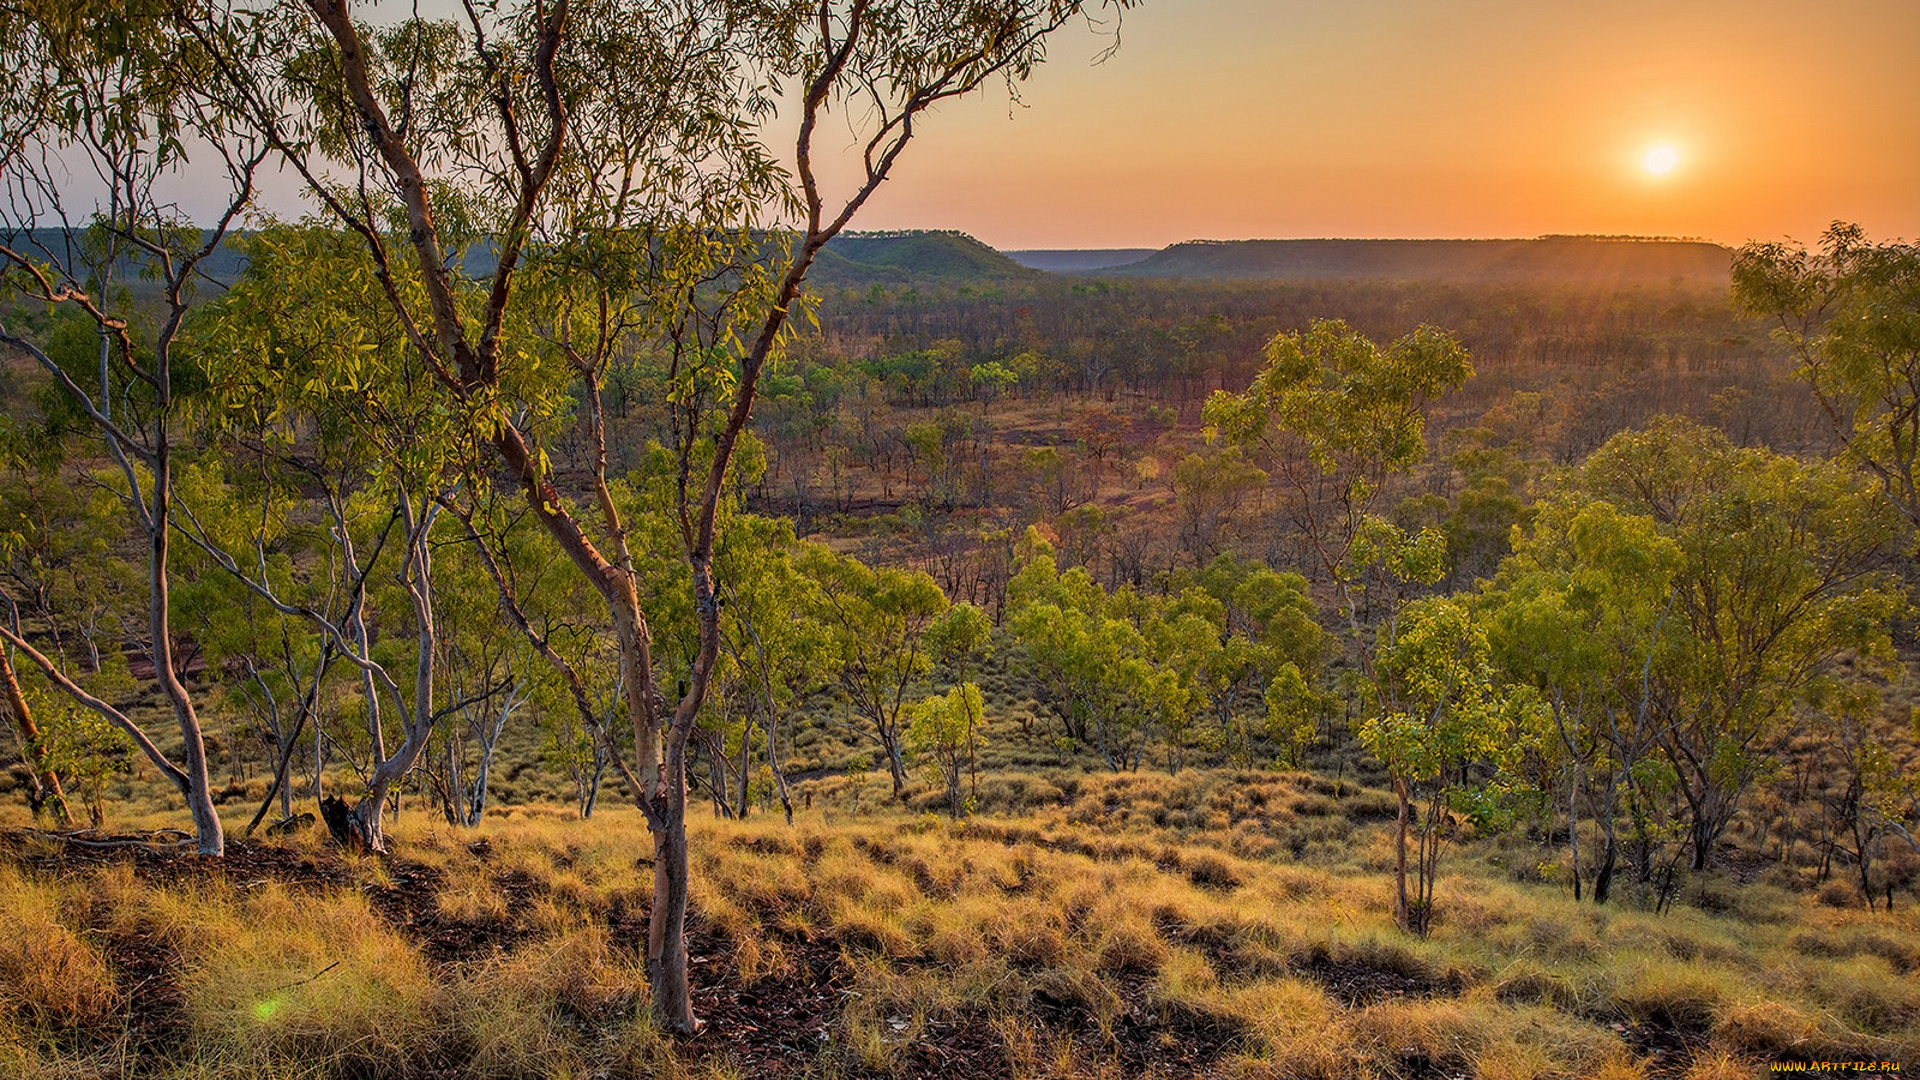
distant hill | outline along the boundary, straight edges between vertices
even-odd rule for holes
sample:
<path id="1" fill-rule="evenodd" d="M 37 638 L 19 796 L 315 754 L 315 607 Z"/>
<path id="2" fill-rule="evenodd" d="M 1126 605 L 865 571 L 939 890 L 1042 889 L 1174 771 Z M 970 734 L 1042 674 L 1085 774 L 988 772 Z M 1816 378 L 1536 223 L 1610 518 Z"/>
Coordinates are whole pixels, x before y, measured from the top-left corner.
<path id="1" fill-rule="evenodd" d="M 0 241 L 31 258 L 47 259 L 59 264 L 83 264 L 84 230 L 69 230 L 57 228 L 41 228 L 28 230 L 0 230 Z M 244 270 L 245 260 L 228 245 L 223 243 L 215 248 L 196 268 L 201 276 L 222 283 L 231 282 Z M 131 252 L 118 262 L 118 271 L 128 278 L 123 283 L 139 291 L 145 289 L 159 290 L 160 285 L 139 276 L 147 259 L 137 252 Z"/>
<path id="2" fill-rule="evenodd" d="M 818 285 L 857 287 L 875 283 L 908 283 L 915 280 L 962 282 L 1039 278 L 1040 274 L 973 238 L 957 231 L 915 231 L 841 234 L 818 257 L 808 279 Z M 0 238 L 23 251 L 36 252 L 42 247 L 63 255 L 69 242 L 77 243 L 79 237 L 54 228 L 1 234 Z M 231 281 L 244 270 L 245 259 L 224 243 L 201 266 L 201 274 L 217 281 Z M 458 260 L 467 276 L 482 277 L 492 272 L 495 263 L 491 245 L 482 241 Z M 130 273 L 138 268 L 136 260 L 129 260 L 126 267 Z"/>
<path id="3" fill-rule="evenodd" d="M 1289 240 L 1193 241 L 1172 246 L 1131 265 L 1099 271 L 1102 276 L 1208 279 L 1281 280 L 1371 279 L 1376 280 L 1440 280 L 1466 282 L 1556 282 L 1602 284 L 1667 284 L 1675 281 L 1725 287 L 1729 274 L 1732 251 L 1715 244 L 1697 241 L 1586 237 L 1544 237 L 1530 240 Z"/>
<path id="4" fill-rule="evenodd" d="M 1529 240 L 1372 240 L 1338 239 L 1191 241 L 1160 249 L 1040 249 L 1000 252 L 959 231 L 933 230 L 841 234 L 820 253 L 808 277 L 815 286 L 839 289 L 915 283 L 974 284 L 1039 281 L 1051 274 L 1213 281 L 1357 280 L 1614 285 L 1667 285 L 1675 282 L 1717 288 L 1727 287 L 1732 251 L 1704 241 L 1553 235 Z M 224 244 L 201 267 L 201 274 L 216 281 L 231 281 L 244 269 L 244 258 Z M 43 245 L 58 252 L 69 239 L 63 231 L 50 229 L 8 234 L 7 241 L 28 251 Z M 461 266 L 469 275 L 482 276 L 492 271 L 491 247 L 484 243 L 465 253 Z"/>
<path id="5" fill-rule="evenodd" d="M 1122 267 L 1139 262 L 1155 254 L 1158 249 L 1140 248 L 1127 249 L 1017 250 L 1004 252 L 1008 257 L 1023 266 L 1042 271 L 1058 273 L 1087 272 Z"/>
<path id="6" fill-rule="evenodd" d="M 842 234 L 829 243 L 808 274 L 813 284 L 844 287 L 880 283 L 903 283 L 918 279 L 947 282 L 1036 278 L 1038 273 L 968 235 L 954 231 L 912 231 L 904 232 Z"/>

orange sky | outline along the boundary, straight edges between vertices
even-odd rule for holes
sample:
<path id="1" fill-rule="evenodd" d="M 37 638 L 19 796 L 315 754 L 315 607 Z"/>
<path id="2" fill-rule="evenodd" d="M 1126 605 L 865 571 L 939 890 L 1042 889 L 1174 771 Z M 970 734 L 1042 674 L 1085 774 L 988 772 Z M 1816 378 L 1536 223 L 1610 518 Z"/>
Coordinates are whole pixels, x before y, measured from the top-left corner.
<path id="1" fill-rule="evenodd" d="M 1920 238 L 1920 0 L 1619 0 L 1599 5 L 1550 0 L 1148 0 L 1125 19 L 1120 51 L 1103 66 L 1089 63 L 1102 44 L 1084 31 L 1060 40 L 1014 110 L 1003 93 L 946 107 L 929 122 L 890 183 L 856 222 L 860 228 L 958 228 L 1000 248 L 1156 246 L 1191 238 L 1308 237 L 1497 237 L 1565 233 L 1695 235 L 1729 243 L 1788 235 L 1811 241 L 1833 218 L 1860 221 L 1874 238 Z M 1655 144 L 1671 145 L 1681 160 L 1667 177 L 1650 177 L 1641 160 Z"/>

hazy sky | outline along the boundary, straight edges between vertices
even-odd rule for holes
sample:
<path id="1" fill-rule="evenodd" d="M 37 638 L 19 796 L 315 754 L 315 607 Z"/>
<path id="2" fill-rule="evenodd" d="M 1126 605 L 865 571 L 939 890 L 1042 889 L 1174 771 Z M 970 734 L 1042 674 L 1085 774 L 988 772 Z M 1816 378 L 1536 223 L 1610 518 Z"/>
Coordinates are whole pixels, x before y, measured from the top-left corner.
<path id="1" fill-rule="evenodd" d="M 1103 65 L 1090 63 L 1104 42 L 1083 31 L 1060 39 L 1014 109 L 1003 93 L 946 107 L 933 117 L 889 184 L 857 221 L 859 228 L 959 228 L 1001 248 L 1156 246 L 1191 238 L 1316 237 L 1504 237 L 1562 233 L 1694 235 L 1729 243 L 1788 235 L 1810 241 L 1834 218 L 1862 222 L 1873 237 L 1920 237 L 1920 0 L 1278 0 L 1148 0 L 1125 18 L 1119 51 Z M 1651 174 L 1647 154 L 1665 146 L 1671 172 Z"/>

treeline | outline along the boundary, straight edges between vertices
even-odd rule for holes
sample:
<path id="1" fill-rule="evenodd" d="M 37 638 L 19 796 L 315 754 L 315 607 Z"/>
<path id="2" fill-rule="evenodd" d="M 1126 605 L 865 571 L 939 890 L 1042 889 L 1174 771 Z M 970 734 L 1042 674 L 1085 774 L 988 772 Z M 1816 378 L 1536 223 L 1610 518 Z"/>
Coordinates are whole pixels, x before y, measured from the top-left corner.
<path id="1" fill-rule="evenodd" d="M 1779 351 L 1729 303 L 1724 290 L 1695 285 L 1654 288 L 1615 288 L 1548 283 L 1536 285 L 1449 284 L 1442 282 L 1166 282 L 1048 277 L 1035 283 L 930 284 L 835 291 L 821 299 L 820 338 L 824 355 L 867 363 L 887 383 L 896 403 L 939 404 L 973 400 L 978 392 L 964 370 L 930 371 L 905 358 L 946 341 L 974 362 L 1001 362 L 1029 351 L 1040 357 L 1018 372 L 1020 392 L 1140 393 L 1178 405 L 1247 381 L 1260 348 L 1277 332 L 1302 330 L 1315 318 L 1340 317 L 1373 337 L 1392 338 L 1421 323 L 1449 326 L 1488 368 L 1610 368 L 1622 371 L 1738 372 Z"/>
<path id="2" fill-rule="evenodd" d="M 1358 748 L 1397 797 L 1397 918 L 1412 931 L 1428 925 L 1441 852 L 1464 832 L 1523 826 L 1565 847 L 1574 891 L 1606 903 L 1623 873 L 1645 901 L 1661 905 L 1740 836 L 1740 849 L 1847 875 L 1868 904 L 1888 903 L 1913 881 L 1914 743 L 1885 712 L 1907 682 L 1892 636 L 1905 615 L 1913 520 L 1898 500 L 1895 414 L 1866 411 L 1846 435 L 1854 457 L 1819 461 L 1740 444 L 1721 429 L 1674 417 L 1614 435 L 1571 470 L 1529 467 L 1521 419 L 1489 415 L 1437 463 L 1430 424 L 1475 376 L 1459 339 L 1426 327 L 1381 346 L 1351 325 L 1324 321 L 1272 338 L 1244 388 L 1211 396 L 1203 413 L 1209 440 L 1174 470 L 1171 524 L 1188 559 L 1118 574 L 1095 506 L 1035 503 L 1034 525 L 992 539 L 998 569 L 978 606 L 926 571 L 852 557 L 748 506 L 767 464 L 763 442 L 745 434 L 717 509 L 711 631 L 681 575 L 685 521 L 674 493 L 692 467 L 664 430 L 622 470 L 593 465 L 609 444 L 591 420 L 659 409 L 578 383 L 545 407 L 588 419 L 551 444 L 553 473 L 604 506 L 645 611 L 654 685 L 682 685 L 708 662 L 686 764 L 696 792 L 724 815 L 772 802 L 791 815 L 790 768 L 799 742 L 865 744 L 903 798 L 923 771 L 950 814 L 968 813 L 986 739 L 1015 739 L 1065 762 L 1118 770 L 1307 763 Z M 198 709 L 211 763 L 272 776 L 269 798 L 290 819 L 296 796 L 353 795 L 338 831 L 379 843 L 382 806 L 415 791 L 455 825 L 479 821 L 507 727 L 538 727 L 544 768 L 562 777 L 583 816 L 645 735 L 619 720 L 630 679 L 603 605 L 526 503 L 466 458 L 457 420 L 405 391 L 405 347 L 326 339 L 293 317 L 347 291 L 345 279 L 314 279 L 311 308 L 281 296 L 271 263 L 325 236 L 262 236 L 260 293 L 239 285 L 191 326 L 191 375 L 174 383 L 171 487 L 178 552 L 166 570 L 166 647 L 143 635 L 157 592 L 123 528 L 152 472 L 90 451 L 89 418 L 153 432 L 155 400 L 139 382 L 101 383 L 95 323 L 51 310 L 28 318 L 41 368 L 9 367 L 4 584 L 11 622 L 5 674 L 28 798 L 46 812 L 101 814 L 103 787 L 145 749 L 142 685 L 172 684 Z M 1819 360 L 1854 346 L 1824 318 L 1794 339 L 1825 397 L 1861 391 Z M 989 714 L 981 666 L 991 656 L 1041 709 L 1010 724 Z M 931 440 L 902 483 L 937 485 L 942 445 Z M 307 360 L 256 364 L 259 334 L 277 357 L 299 339 Z M 1748 304 L 1785 303 L 1746 278 Z M 1242 511 L 1259 529 L 1226 527 Z"/>

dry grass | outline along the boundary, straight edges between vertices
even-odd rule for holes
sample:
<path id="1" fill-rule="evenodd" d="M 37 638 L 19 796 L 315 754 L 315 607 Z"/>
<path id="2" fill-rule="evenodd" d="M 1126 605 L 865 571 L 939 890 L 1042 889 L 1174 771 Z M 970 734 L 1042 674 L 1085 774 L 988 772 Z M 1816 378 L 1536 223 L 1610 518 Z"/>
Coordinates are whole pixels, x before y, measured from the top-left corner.
<path id="1" fill-rule="evenodd" d="M 634 956 L 617 953 L 601 927 L 584 925 L 541 939 L 514 952 L 478 963 L 463 973 L 451 996 L 457 1001 L 488 1004 L 483 1008 L 449 1009 L 468 1057 L 464 1067 L 477 1075 L 502 1076 L 569 1075 L 586 1070 L 588 1063 L 573 1033 L 582 1025 L 631 1015 L 638 988 L 644 983 L 644 971 Z"/>
<path id="2" fill-rule="evenodd" d="M 434 1038 L 439 987 L 420 954 L 371 911 L 361 897 L 350 893 L 294 894 L 270 881 L 239 898 L 221 889 L 156 890 L 148 897 L 156 934 L 179 949 L 185 1010 L 198 1053 L 242 1068 L 267 1070 L 282 1062 L 327 1061 L 349 1069 L 418 1060 Z"/>
<path id="3" fill-rule="evenodd" d="M 6 926 L 0 934 L 0 1023 L 18 1022 L 24 1028 L 61 1029 L 99 1022 L 107 1016 L 115 1000 L 115 988 L 110 969 L 102 953 L 82 939 L 69 924 L 84 907 L 84 896 L 74 889 L 57 885 L 49 887 L 27 880 L 9 867 L 0 866 L 0 907 Z"/>
<path id="4" fill-rule="evenodd" d="M 1693 1076 L 1744 1075 L 1779 1055 L 1920 1058 L 1920 922 L 1910 910 L 1872 915 L 1764 886 L 1658 916 L 1629 906 L 1576 905 L 1556 886 L 1516 880 L 1511 841 L 1465 849 L 1441 887 L 1441 917 L 1428 940 L 1410 939 L 1391 928 L 1374 796 L 1297 774 L 1192 772 L 1166 776 L 1004 778 L 993 785 L 1021 813 L 957 823 L 892 810 L 850 814 L 851 802 L 882 794 L 850 781 L 789 828 L 776 817 L 694 822 L 694 912 L 734 983 L 798 976 L 798 956 L 825 943 L 841 952 L 843 1000 L 806 1072 L 823 1076 L 903 1074 L 925 1043 L 966 1024 L 986 1025 L 1013 1076 L 1135 1076 L 1143 1066 L 1127 1034 L 1143 1023 L 1164 1032 L 1165 1046 L 1205 1047 L 1202 1067 L 1226 1077 L 1401 1076 L 1431 1068 L 1490 1078 L 1637 1077 L 1646 1065 L 1618 1032 L 1630 1027 L 1681 1033 L 1697 1047 Z M 644 970 L 633 939 L 616 935 L 650 899 L 649 845 L 636 813 L 607 810 L 588 823 L 544 808 L 517 808 L 468 833 L 410 814 L 394 829 L 398 861 L 348 860 L 346 889 L 192 876 L 168 885 L 114 865 L 55 879 L 0 865 L 0 900 L 11 921 L 0 941 L 0 1076 L 124 1075 L 134 986 L 118 950 L 137 940 L 168 953 L 183 1033 L 168 1052 L 179 1076 L 233 1078 L 455 1073 L 480 1077 L 752 1075 L 658 1034 L 644 1021 Z M 442 924 L 498 937 L 452 959 L 432 959 L 369 898 L 423 875 L 440 884 L 425 909 Z M 1352 843 L 1322 858 L 1300 835 L 1338 820 Z M 288 841 L 326 862 L 339 858 L 310 837 Z"/>

